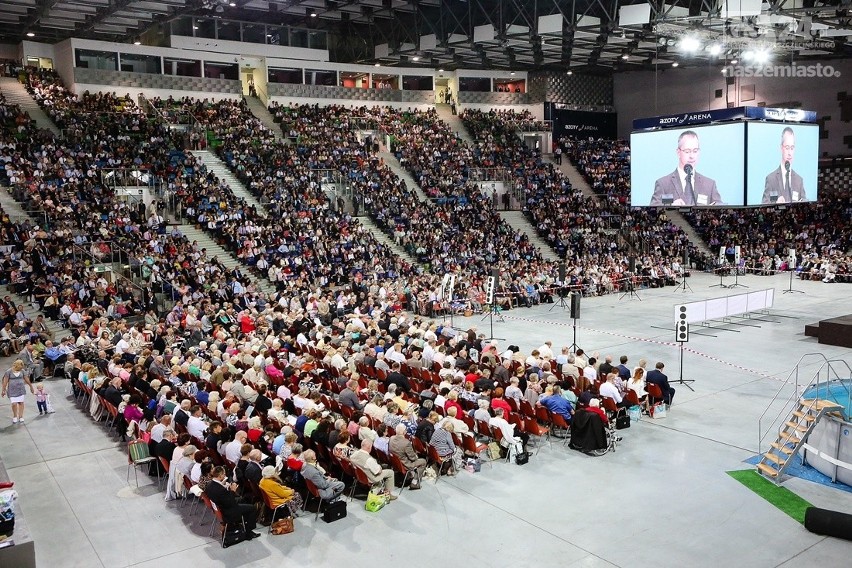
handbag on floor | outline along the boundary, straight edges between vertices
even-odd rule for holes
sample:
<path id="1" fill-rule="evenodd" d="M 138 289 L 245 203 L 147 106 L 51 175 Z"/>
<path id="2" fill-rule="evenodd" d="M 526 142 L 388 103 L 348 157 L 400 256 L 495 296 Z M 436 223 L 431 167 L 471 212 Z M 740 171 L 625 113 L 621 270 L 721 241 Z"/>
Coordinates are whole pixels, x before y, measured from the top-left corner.
<path id="1" fill-rule="evenodd" d="M 289 534 L 294 532 L 294 523 L 292 517 L 285 517 L 277 520 L 272 524 L 271 531 L 273 535 Z"/>
<path id="2" fill-rule="evenodd" d="M 323 513 L 323 520 L 327 523 L 333 522 L 345 517 L 347 516 L 345 500 L 337 500 L 327 505 Z"/>
<path id="3" fill-rule="evenodd" d="M 615 426 L 617 430 L 625 429 L 630 428 L 631 424 L 631 418 L 625 414 L 621 414 L 616 417 Z"/>
<path id="4" fill-rule="evenodd" d="M 659 403 L 651 407 L 651 411 L 650 413 L 651 417 L 655 419 L 659 419 L 666 418 L 667 414 L 667 410 L 665 404 Z"/>
<path id="5" fill-rule="evenodd" d="M 632 422 L 637 422 L 641 420 L 641 407 L 638 405 L 634 405 L 629 407 L 627 412 L 629 417 Z"/>
<path id="6" fill-rule="evenodd" d="M 365 509 L 370 512 L 378 512 L 387 504 L 389 500 L 387 495 L 383 493 L 376 493 L 371 490 L 368 494 L 367 500 L 365 505 Z"/>

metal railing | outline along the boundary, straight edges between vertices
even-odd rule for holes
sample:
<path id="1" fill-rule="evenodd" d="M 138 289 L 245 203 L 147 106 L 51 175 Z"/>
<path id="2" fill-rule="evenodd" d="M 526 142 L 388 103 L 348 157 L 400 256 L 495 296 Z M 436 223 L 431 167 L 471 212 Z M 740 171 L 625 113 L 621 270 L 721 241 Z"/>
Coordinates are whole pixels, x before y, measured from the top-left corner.
<path id="1" fill-rule="evenodd" d="M 543 120 L 545 121 L 525 122 L 514 125 L 519 132 L 553 132 L 553 122 L 549 120 Z"/>
<path id="2" fill-rule="evenodd" d="M 852 378 L 852 367 L 843 359 L 829 359 L 822 353 L 815 352 L 802 355 L 783 383 L 778 389 L 761 415 L 758 421 L 758 453 L 762 454 L 764 441 L 768 435 L 774 432 L 776 437 L 780 421 L 785 420 L 791 409 L 791 403 L 795 403 L 807 390 L 812 389 L 818 391 L 822 387 L 828 388 L 829 384 L 840 384 L 845 391 L 847 398 L 845 405 L 848 409 L 852 403 L 852 391 L 843 380 Z M 823 360 L 813 377 L 806 383 L 800 381 L 800 368 L 803 360 L 810 357 L 816 357 Z M 785 388 L 791 386 L 791 378 L 794 389 L 784 402 L 778 412 L 764 429 L 764 419 Z M 844 377 L 839 374 L 834 364 L 841 368 L 845 367 L 848 374 Z M 825 378 L 821 377 L 825 370 Z"/>
<path id="3" fill-rule="evenodd" d="M 109 265 L 113 276 L 125 284 L 130 286 L 135 296 L 144 299 L 147 291 L 133 280 L 133 267 L 130 253 L 124 249 L 108 241 L 94 241 L 89 244 L 89 248 L 76 244 L 72 244 L 72 253 L 75 263 L 88 261 L 93 265 Z M 91 251 L 92 247 L 97 247 L 100 254 Z M 138 278 L 142 278 L 140 264 Z"/>

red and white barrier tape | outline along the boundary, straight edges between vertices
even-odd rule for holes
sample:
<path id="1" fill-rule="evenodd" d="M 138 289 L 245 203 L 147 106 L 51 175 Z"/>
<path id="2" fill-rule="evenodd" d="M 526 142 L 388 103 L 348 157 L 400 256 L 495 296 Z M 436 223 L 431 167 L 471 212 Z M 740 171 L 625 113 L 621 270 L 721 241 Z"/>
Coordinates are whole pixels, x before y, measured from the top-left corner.
<path id="1" fill-rule="evenodd" d="M 756 370 L 710 355 L 689 347 L 684 346 L 683 350 L 690 353 L 760 377 L 775 380 L 781 382 L 785 381 L 770 374 L 768 372 Z M 642 337 L 629 335 L 605 330 L 583 327 L 582 329 L 593 332 L 631 340 L 678 348 L 680 344 L 676 342 L 663 341 Z M 506 315 L 503 311 L 503 318 L 519 321 L 526 321 L 531 323 L 571 327 L 567 322 L 552 321 Z"/>

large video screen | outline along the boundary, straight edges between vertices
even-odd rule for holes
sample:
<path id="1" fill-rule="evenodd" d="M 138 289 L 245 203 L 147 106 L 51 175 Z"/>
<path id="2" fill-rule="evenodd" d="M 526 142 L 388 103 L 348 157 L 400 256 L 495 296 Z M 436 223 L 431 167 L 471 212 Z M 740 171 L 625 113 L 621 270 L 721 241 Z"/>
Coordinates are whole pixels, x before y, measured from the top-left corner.
<path id="1" fill-rule="evenodd" d="M 747 174 L 747 205 L 767 205 L 813 201 L 817 201 L 817 189 L 819 138 L 819 126 L 815 124 L 777 123 L 749 122 L 747 134 L 748 167 Z"/>
<path id="2" fill-rule="evenodd" d="M 676 128 L 644 132 L 634 132 L 631 136 L 631 206 L 703 207 L 708 206 L 742 206 L 744 202 L 744 162 L 745 158 L 744 137 L 745 127 L 743 123 L 735 123 L 686 128 Z"/>

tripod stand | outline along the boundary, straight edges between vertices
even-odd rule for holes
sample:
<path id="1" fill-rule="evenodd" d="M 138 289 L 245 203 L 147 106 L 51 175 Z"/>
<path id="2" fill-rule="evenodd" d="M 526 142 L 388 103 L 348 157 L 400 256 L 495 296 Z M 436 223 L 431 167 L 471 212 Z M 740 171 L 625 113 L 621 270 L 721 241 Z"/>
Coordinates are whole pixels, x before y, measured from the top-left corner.
<path id="1" fill-rule="evenodd" d="M 748 286 L 744 285 L 738 283 L 739 267 L 735 267 L 734 273 L 735 275 L 735 280 L 734 284 L 726 286 L 729 288 L 743 287 L 748 288 Z"/>
<path id="2" fill-rule="evenodd" d="M 565 291 L 565 287 L 561 286 L 560 287 L 557 294 L 558 296 L 558 300 L 554 302 L 554 303 L 548 311 L 552 311 L 556 307 L 558 306 L 563 308 L 563 310 L 571 308 L 566 301 L 565 296 L 566 296 Z"/>
<path id="3" fill-rule="evenodd" d="M 487 317 L 490 322 L 490 336 L 487 340 L 499 340 L 503 341 L 506 339 L 494 337 L 493 331 L 494 317 L 494 313 L 497 312 L 497 317 L 499 322 L 505 323 L 505 320 L 502 315 L 503 314 L 499 311 L 499 307 L 494 300 L 489 306 L 489 312 L 483 316 L 480 321 L 484 321 Z"/>
<path id="4" fill-rule="evenodd" d="M 627 279 L 625 291 L 621 295 L 619 298 L 619 301 L 626 297 L 632 300 L 634 298 L 641 301 L 641 299 L 635 290 L 635 286 L 633 281 L 632 276 L 628 276 Z"/>
<path id="5" fill-rule="evenodd" d="M 724 276 L 723 269 L 725 267 L 720 267 L 717 269 L 719 274 L 720 279 L 720 283 L 719 284 L 711 285 L 708 287 L 713 287 L 728 288 L 729 286 L 723 283 Z"/>
<path id="6" fill-rule="evenodd" d="M 693 387 L 689 384 L 696 381 L 693 379 L 683 379 L 683 358 L 684 348 L 683 341 L 679 342 L 680 359 L 679 378 L 675 381 L 671 381 L 673 382 L 684 385 L 692 391 L 694 392 Z"/>
<path id="7" fill-rule="evenodd" d="M 682 272 L 681 277 L 682 280 L 675 289 L 675 291 L 680 290 L 685 293 L 688 289 L 691 293 L 693 291 L 691 287 L 688 283 L 686 279 L 686 275 Z"/>
<path id="8" fill-rule="evenodd" d="M 789 288 L 785 290 L 783 290 L 783 293 L 805 293 L 805 292 L 801 290 L 797 290 L 792 288 L 793 276 L 794 271 L 790 270 L 790 275 Z"/>
<path id="9" fill-rule="evenodd" d="M 573 338 L 573 342 L 569 348 L 571 351 L 575 352 L 579 347 L 576 341 L 577 337 L 577 319 L 572 317 Z"/>

